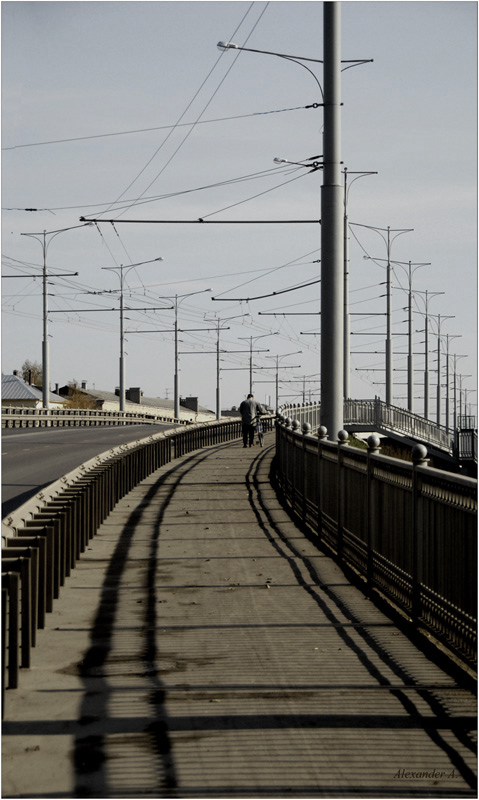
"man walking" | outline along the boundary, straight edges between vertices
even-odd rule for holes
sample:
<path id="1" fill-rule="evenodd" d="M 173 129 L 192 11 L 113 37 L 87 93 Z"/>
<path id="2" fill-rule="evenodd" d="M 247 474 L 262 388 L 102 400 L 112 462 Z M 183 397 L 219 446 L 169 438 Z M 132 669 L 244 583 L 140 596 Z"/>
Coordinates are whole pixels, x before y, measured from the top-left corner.
<path id="1" fill-rule="evenodd" d="M 254 442 L 255 426 L 254 421 L 257 416 L 266 413 L 265 409 L 255 400 L 252 394 L 248 394 L 247 400 L 242 401 L 239 408 L 242 418 L 243 447 L 252 446 Z"/>

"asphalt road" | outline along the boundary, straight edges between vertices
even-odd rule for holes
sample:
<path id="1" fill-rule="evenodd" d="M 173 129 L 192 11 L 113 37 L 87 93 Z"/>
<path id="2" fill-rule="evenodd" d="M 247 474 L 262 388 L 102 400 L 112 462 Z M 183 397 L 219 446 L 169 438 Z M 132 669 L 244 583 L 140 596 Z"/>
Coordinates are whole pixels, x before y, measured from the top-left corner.
<path id="1" fill-rule="evenodd" d="M 2 519 L 17 508 L 42 489 L 96 455 L 118 445 L 146 437 L 154 433 L 176 426 L 166 424 L 162 425 L 137 425 L 113 427 L 46 428 L 2 429 Z"/>

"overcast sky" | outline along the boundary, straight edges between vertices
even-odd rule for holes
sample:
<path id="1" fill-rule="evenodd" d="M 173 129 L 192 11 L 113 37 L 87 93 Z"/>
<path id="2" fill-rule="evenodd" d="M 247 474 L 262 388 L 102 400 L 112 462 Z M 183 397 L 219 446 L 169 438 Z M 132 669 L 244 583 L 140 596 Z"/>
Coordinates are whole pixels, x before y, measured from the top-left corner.
<path id="1" fill-rule="evenodd" d="M 125 272 L 125 302 L 126 312 L 126 386 L 139 386 L 147 396 L 173 397 L 174 311 L 160 309 L 178 303 L 181 395 L 198 395 L 201 405 L 215 409 L 216 357 L 216 320 L 221 322 L 221 384 L 223 409 L 239 404 L 249 390 L 249 347 L 254 348 L 254 386 L 257 399 L 274 404 L 276 355 L 280 357 L 281 400 L 318 399 L 320 263 L 320 171 L 272 162 L 278 156 L 298 163 L 322 153 L 322 109 L 308 107 L 321 102 L 322 65 L 303 61 L 316 77 L 295 62 L 268 55 L 218 51 L 216 42 L 227 39 L 251 48 L 322 60 L 322 2 L 2 2 L 2 221 L 2 275 L 2 289 L 3 373 L 19 369 L 26 359 L 41 361 L 42 289 L 41 275 L 42 249 L 39 241 L 22 235 L 79 226 L 81 216 L 113 221 L 71 230 L 53 237 L 48 250 L 50 371 L 52 386 L 75 379 L 112 392 L 119 383 L 119 272 L 102 268 L 149 262 Z M 424 292 L 429 291 L 431 409 L 435 415 L 437 314 L 441 317 L 442 348 L 466 357 L 455 360 L 476 414 L 477 224 L 477 2 L 342 2 L 342 59 L 375 59 L 342 72 L 342 161 L 349 172 L 378 172 L 349 183 L 351 348 L 351 395 L 355 398 L 385 397 L 384 372 L 386 228 L 392 228 L 392 261 L 413 263 L 415 382 L 416 411 L 423 412 Z M 394 405 L 406 406 L 407 268 L 397 263 L 393 271 Z M 126 220 L 185 220 L 185 224 L 153 224 Z M 242 220 L 245 224 L 198 224 L 197 219 L 212 221 Z M 257 220 L 284 220 L 284 224 L 256 224 Z"/>

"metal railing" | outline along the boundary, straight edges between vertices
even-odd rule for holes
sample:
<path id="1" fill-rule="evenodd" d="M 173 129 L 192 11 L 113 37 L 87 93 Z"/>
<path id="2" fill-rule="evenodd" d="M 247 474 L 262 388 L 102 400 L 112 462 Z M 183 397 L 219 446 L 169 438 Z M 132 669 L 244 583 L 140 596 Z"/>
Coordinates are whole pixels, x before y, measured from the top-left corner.
<path id="1" fill-rule="evenodd" d="M 96 410 L 92 409 L 56 409 L 5 407 L 2 410 L 2 428 L 25 427 L 67 427 L 109 425 L 123 425 L 143 423 L 148 424 L 174 423 L 179 424 L 189 424 L 187 420 L 178 419 L 173 416 L 144 413 Z"/>
<path id="2" fill-rule="evenodd" d="M 44 489 L 2 521 L 2 596 L 3 600 L 2 629 L 3 653 L 2 690 L 17 687 L 20 667 L 29 668 L 37 629 L 45 627 L 45 615 L 53 610 L 54 599 L 59 598 L 62 587 L 100 526 L 118 501 L 150 474 L 175 459 L 195 450 L 240 438 L 242 431 L 241 418 L 235 418 L 223 421 L 191 425 L 185 428 L 161 432 L 129 444 L 124 444 L 98 456 Z M 264 430 L 272 430 L 274 417 L 262 417 Z"/>
<path id="3" fill-rule="evenodd" d="M 412 438 L 439 449 L 451 455 L 453 454 L 454 446 L 452 433 L 445 428 L 399 407 L 391 406 L 377 398 L 373 400 L 344 400 L 344 425 L 346 429 L 351 429 L 357 426 L 360 430 L 380 432 L 385 431 L 395 432 Z M 280 411 L 283 416 L 299 420 L 301 424 L 305 422 L 309 423 L 313 430 L 317 430 L 320 424 L 320 403 L 284 406 Z"/>
<path id="4" fill-rule="evenodd" d="M 380 455 L 378 436 L 370 435 L 368 451 L 348 446 L 347 441 L 336 443 L 311 435 L 309 425 L 305 424 L 302 433 L 300 423 L 281 418 L 277 424 L 276 471 L 278 486 L 292 511 L 317 537 L 321 545 L 325 547 L 346 567 L 354 571 L 369 592 L 379 594 L 404 615 L 417 630 L 425 630 L 469 666 L 476 664 L 477 520 L 477 480 L 427 467 L 425 446 L 415 445 L 412 463 Z"/>

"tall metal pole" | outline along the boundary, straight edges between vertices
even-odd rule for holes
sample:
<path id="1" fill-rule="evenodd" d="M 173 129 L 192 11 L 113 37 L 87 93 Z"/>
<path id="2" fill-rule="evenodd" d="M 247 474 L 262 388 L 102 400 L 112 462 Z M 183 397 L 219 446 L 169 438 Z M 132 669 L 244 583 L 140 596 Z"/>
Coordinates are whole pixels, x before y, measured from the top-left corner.
<path id="1" fill-rule="evenodd" d="M 414 412 L 414 360 L 413 356 L 414 352 L 413 343 L 413 292 L 412 285 L 414 272 L 421 267 L 430 265 L 429 262 L 415 264 L 413 270 L 413 263 L 411 261 L 407 262 L 408 288 L 408 356 L 407 360 L 408 388 L 408 411 Z M 404 267 L 405 265 L 400 262 L 394 262 Z"/>
<path id="2" fill-rule="evenodd" d="M 441 424 L 442 403 L 441 382 L 441 320 L 451 319 L 454 315 L 441 316 L 440 313 L 437 317 L 437 386 L 436 409 L 436 419 L 437 425 Z"/>
<path id="3" fill-rule="evenodd" d="M 43 270 L 42 274 L 43 292 L 43 331 L 42 354 L 42 404 L 44 409 L 49 409 L 50 373 L 49 345 L 48 324 L 48 284 L 47 253 L 48 247 L 53 238 L 64 232 L 82 227 L 92 226 L 94 222 L 89 222 L 84 224 L 53 231 L 48 231 L 44 230 L 40 233 L 22 233 L 21 235 L 37 239 L 40 243 L 42 247 L 43 259 Z M 51 236 L 47 244 L 46 235 Z"/>
<path id="4" fill-rule="evenodd" d="M 414 374 L 413 351 L 413 306 L 412 283 L 412 271 L 411 262 L 409 262 L 409 280 L 408 303 L 408 410 L 413 413 L 414 409 Z"/>
<path id="5" fill-rule="evenodd" d="M 221 419 L 221 401 L 220 378 L 220 324 L 221 322 L 218 318 L 217 327 L 217 363 L 216 374 L 217 378 L 216 397 L 216 419 L 219 420 Z"/>
<path id="6" fill-rule="evenodd" d="M 453 354 L 454 364 L 453 389 L 453 424 L 454 432 L 457 428 L 457 391 L 457 360 L 466 356 L 462 354 L 461 355 Z"/>
<path id="7" fill-rule="evenodd" d="M 385 355 L 386 373 L 386 405 L 393 405 L 393 342 L 391 332 L 391 292 L 392 288 L 391 281 L 391 263 L 390 256 L 391 252 L 390 229 L 388 225 L 387 234 L 387 312 L 386 351 Z"/>
<path id="8" fill-rule="evenodd" d="M 250 340 L 250 350 L 249 373 L 249 393 L 252 394 L 253 392 L 253 337 L 251 337 Z"/>
<path id="9" fill-rule="evenodd" d="M 425 332 L 425 360 L 424 383 L 424 415 L 425 419 L 429 419 L 429 329 L 428 306 L 428 293 L 426 289 L 425 295 L 426 295 Z"/>
<path id="10" fill-rule="evenodd" d="M 432 298 L 432 297 L 444 294 L 444 292 L 433 292 L 416 290 L 416 294 L 425 294 L 425 340 L 424 369 L 424 418 L 429 420 L 429 309 L 429 302 Z"/>
<path id="11" fill-rule="evenodd" d="M 438 318 L 438 324 L 437 347 L 437 386 L 436 409 L 436 421 L 439 426 L 441 422 L 441 343 L 440 330 L 441 316 L 439 313 Z"/>
<path id="12" fill-rule="evenodd" d="M 43 331 L 42 354 L 42 400 L 43 408 L 49 409 L 50 362 L 49 357 L 48 322 L 48 297 L 47 274 L 46 252 L 47 248 L 46 243 L 46 231 L 44 230 L 42 235 L 43 239 L 42 245 L 43 255 Z"/>
<path id="13" fill-rule="evenodd" d="M 348 399 L 351 395 L 350 388 L 350 326 L 349 303 L 349 235 L 347 205 L 347 167 L 344 171 L 344 319 L 343 323 L 344 329 L 344 392 L 343 390 L 344 399 Z"/>
<path id="14" fill-rule="evenodd" d="M 179 417 L 179 373 L 178 354 L 178 295 L 175 295 L 175 311 L 174 334 L 174 416 L 177 420 Z"/>
<path id="15" fill-rule="evenodd" d="M 446 431 L 448 434 L 449 428 L 449 333 L 446 336 L 446 417 L 445 421 Z"/>
<path id="16" fill-rule="evenodd" d="M 341 184 L 341 19 L 341 4 L 337 2 L 324 2 L 323 7 L 324 100 L 324 121 L 323 144 L 324 165 L 321 198 L 321 413 L 321 424 L 325 426 L 331 439 L 336 440 L 338 432 L 343 428 L 344 355 L 344 237 L 343 188 Z"/>
<path id="17" fill-rule="evenodd" d="M 120 351 L 119 370 L 120 410 L 121 412 L 125 411 L 126 392 L 125 385 L 125 370 L 124 347 L 124 293 L 123 289 L 124 285 L 124 280 L 123 269 L 120 269 Z"/>
<path id="18" fill-rule="evenodd" d="M 125 360 L 124 345 L 125 341 L 124 330 L 124 279 L 125 273 L 141 265 L 160 261 L 164 261 L 162 256 L 151 260 L 128 265 L 121 265 L 113 267 L 101 267 L 104 270 L 119 272 L 120 282 L 120 345 L 119 368 L 119 411 L 125 411 L 126 392 L 125 377 Z"/>
<path id="19" fill-rule="evenodd" d="M 446 417 L 445 424 L 447 433 L 449 432 L 450 414 L 450 389 L 449 366 L 449 360 L 450 356 L 449 351 L 449 344 L 451 339 L 458 338 L 462 338 L 462 335 L 454 335 L 446 334 Z"/>

